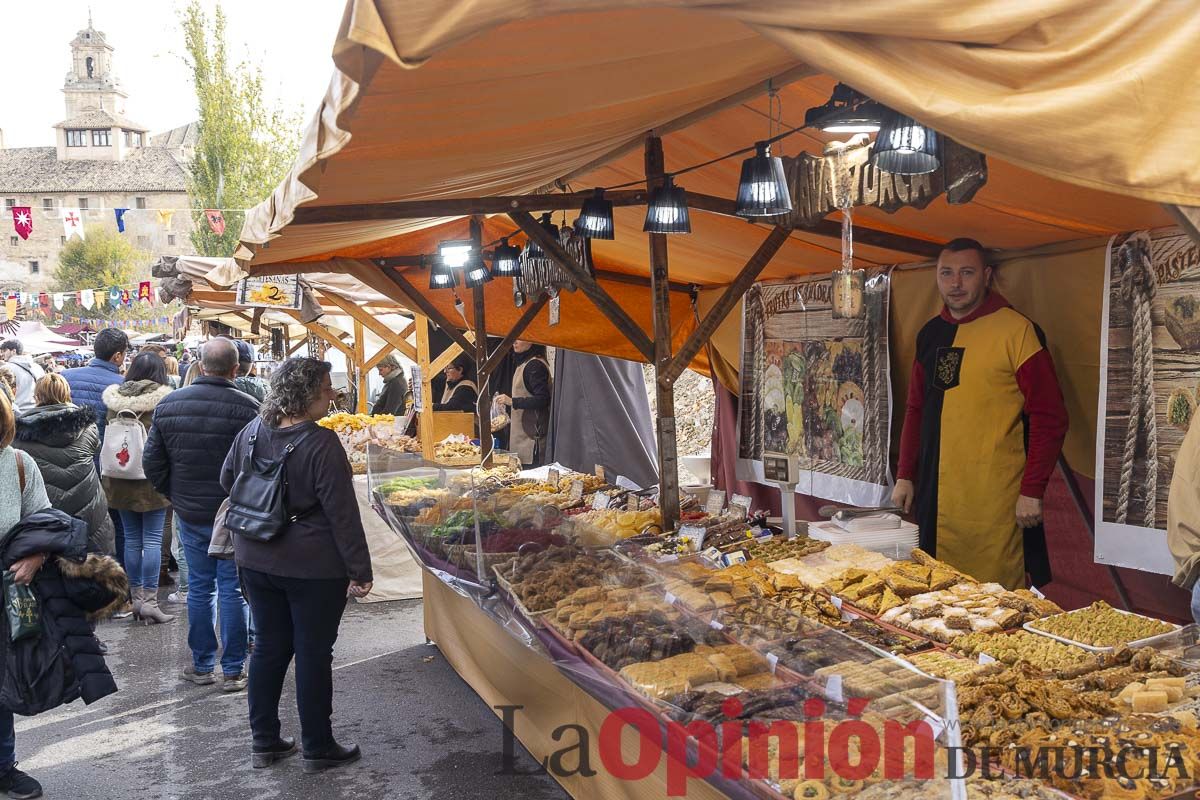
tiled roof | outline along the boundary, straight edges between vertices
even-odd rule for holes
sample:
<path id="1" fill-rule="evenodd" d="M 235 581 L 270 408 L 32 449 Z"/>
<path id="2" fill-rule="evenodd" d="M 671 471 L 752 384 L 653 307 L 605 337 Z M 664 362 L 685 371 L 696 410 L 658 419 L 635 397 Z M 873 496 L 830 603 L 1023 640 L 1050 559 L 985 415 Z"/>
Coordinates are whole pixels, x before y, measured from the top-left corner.
<path id="1" fill-rule="evenodd" d="M 77 192 L 169 191 L 186 192 L 186 172 L 168 149 L 157 147 L 136 148 L 128 151 L 122 161 L 92 160 L 58 160 L 56 148 L 51 147 L 0 149 L 0 193 Z"/>
<path id="2" fill-rule="evenodd" d="M 198 138 L 198 122 L 192 122 L 162 133 L 151 135 L 150 144 L 156 147 L 167 147 L 171 148 L 194 147 Z"/>
<path id="3" fill-rule="evenodd" d="M 131 121 L 118 115 L 103 110 L 91 109 L 85 111 L 73 118 L 57 123 L 54 128 L 108 128 L 117 127 L 142 132 L 148 131 L 147 127 Z"/>

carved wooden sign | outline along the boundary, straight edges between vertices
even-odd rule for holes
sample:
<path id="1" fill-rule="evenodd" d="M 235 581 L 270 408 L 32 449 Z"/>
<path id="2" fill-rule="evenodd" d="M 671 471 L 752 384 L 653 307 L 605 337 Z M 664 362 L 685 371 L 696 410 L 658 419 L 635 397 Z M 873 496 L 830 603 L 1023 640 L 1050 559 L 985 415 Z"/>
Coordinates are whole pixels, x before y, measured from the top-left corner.
<path id="1" fill-rule="evenodd" d="M 798 227 L 813 226 L 839 208 L 838 192 L 848 192 L 851 206 L 872 206 L 890 213 L 906 206 L 922 209 L 944 192 L 950 204 L 966 204 L 988 180 L 985 155 L 944 138 L 941 169 L 922 175 L 901 175 L 884 172 L 870 164 L 870 145 L 848 145 L 839 154 L 835 148 L 820 156 L 803 153 L 795 158 L 785 159 L 785 169 L 792 195 L 794 210 L 788 222 Z"/>

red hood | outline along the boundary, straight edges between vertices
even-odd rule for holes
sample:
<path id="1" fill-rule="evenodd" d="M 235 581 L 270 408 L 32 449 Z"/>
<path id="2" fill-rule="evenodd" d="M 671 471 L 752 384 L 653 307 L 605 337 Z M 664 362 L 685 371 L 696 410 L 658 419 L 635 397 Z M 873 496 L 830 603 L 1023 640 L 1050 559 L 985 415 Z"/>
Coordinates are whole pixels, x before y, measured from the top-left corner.
<path id="1" fill-rule="evenodd" d="M 964 324 L 975 320 L 997 311 L 1011 306 L 1005 297 L 993 290 L 989 292 L 980 306 L 970 314 L 962 318 L 955 318 L 947 307 L 943 306 L 940 316 L 944 320 L 953 324 Z"/>

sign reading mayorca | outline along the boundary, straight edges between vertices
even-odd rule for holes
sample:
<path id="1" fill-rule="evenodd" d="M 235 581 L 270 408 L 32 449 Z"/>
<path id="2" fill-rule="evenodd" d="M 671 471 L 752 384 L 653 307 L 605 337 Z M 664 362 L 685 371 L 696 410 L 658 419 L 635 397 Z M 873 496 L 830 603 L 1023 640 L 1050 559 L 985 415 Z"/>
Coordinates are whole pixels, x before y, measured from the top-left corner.
<path id="1" fill-rule="evenodd" d="M 1175 568 L 1166 544 L 1167 500 L 1177 454 L 1200 398 L 1200 249 L 1182 230 L 1168 229 L 1117 236 L 1111 241 L 1106 267 L 1098 422 L 1096 502 L 1097 510 L 1095 561 L 1171 575 Z"/>

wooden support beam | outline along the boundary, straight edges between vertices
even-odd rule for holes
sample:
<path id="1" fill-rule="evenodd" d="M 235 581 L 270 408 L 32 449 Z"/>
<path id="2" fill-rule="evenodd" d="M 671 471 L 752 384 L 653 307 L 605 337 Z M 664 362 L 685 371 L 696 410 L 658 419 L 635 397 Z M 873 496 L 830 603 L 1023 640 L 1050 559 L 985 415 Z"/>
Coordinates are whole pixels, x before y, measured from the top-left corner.
<path id="1" fill-rule="evenodd" d="M 399 305 L 430 319 L 441 328 L 453 339 L 466 349 L 472 347 L 459 329 L 405 279 L 389 268 L 382 268 L 370 262 L 354 260 L 340 262 L 345 265 L 345 271 L 365 285 L 384 295 Z"/>
<path id="2" fill-rule="evenodd" d="M 392 331 L 376 318 L 366 312 L 362 308 L 340 296 L 323 290 L 320 296 L 354 319 L 356 323 L 364 326 L 411 360 L 416 361 L 416 350 L 402 336 Z"/>
<path id="3" fill-rule="evenodd" d="M 307 338 L 305 337 L 300 337 L 298 341 L 287 351 L 286 355 L 290 357 L 295 354 L 298 350 L 306 344 Z"/>
<path id="4" fill-rule="evenodd" d="M 363 367 L 364 372 L 369 374 L 370 370 L 376 368 L 383 359 L 393 352 L 391 345 L 385 343 L 376 354 L 366 361 Z"/>
<path id="5" fill-rule="evenodd" d="M 357 413 L 364 414 L 368 412 L 368 385 L 367 374 L 363 367 L 366 360 L 365 349 L 365 335 L 363 323 L 355 318 L 353 325 L 353 344 L 355 355 L 354 361 L 356 396 L 357 400 L 356 405 Z"/>
<path id="6" fill-rule="evenodd" d="M 656 379 L 657 439 L 659 483 L 659 504 L 664 530 L 674 529 L 680 513 L 677 456 L 677 445 L 673 382 L 664 380 L 664 375 L 671 362 L 672 355 L 667 238 L 664 234 L 648 234 L 654 328 L 653 357 Z M 652 135 L 646 140 L 644 161 L 648 192 L 652 192 L 664 183 L 664 159 L 661 139 Z"/>
<path id="7" fill-rule="evenodd" d="M 435 443 L 433 439 L 433 403 L 431 380 L 434 372 L 431 368 L 430 359 L 429 325 L 427 319 L 417 315 L 414 320 L 417 324 L 416 335 L 417 362 L 421 375 L 421 387 L 422 407 L 420 411 L 419 430 L 423 458 L 427 461 L 433 461 L 435 454 Z M 417 387 L 413 387 L 414 393 Z"/>
<path id="8" fill-rule="evenodd" d="M 291 225 L 305 225 L 382 220 L 415 219 L 501 214 L 517 211 L 536 212 L 580 209 L 584 201 L 592 197 L 594 193 L 590 190 L 581 192 L 439 199 L 325 206 L 303 206 L 297 208 Z M 605 198 L 617 206 L 645 205 L 647 195 L 643 189 L 625 189 L 605 193 Z"/>
<path id="9" fill-rule="evenodd" d="M 407 343 L 408 337 L 412 335 L 416 329 L 416 322 L 412 321 L 404 328 L 395 335 Z M 415 360 L 415 347 L 414 350 L 414 356 L 411 360 Z"/>
<path id="10" fill-rule="evenodd" d="M 488 358 L 483 367 L 483 373 L 490 376 L 511 349 L 514 343 L 538 314 L 545 306 L 549 300 L 549 296 L 543 293 L 540 298 L 526 309 L 521 317 Z"/>
<path id="11" fill-rule="evenodd" d="M 350 362 L 354 363 L 355 355 L 353 349 L 344 341 L 327 328 L 316 323 L 306 323 L 302 321 L 300 312 L 290 309 L 284 309 L 283 312 L 291 316 L 311 333 L 322 339 L 342 352 Z"/>
<path id="12" fill-rule="evenodd" d="M 743 296 L 790 235 L 790 227 L 776 226 L 767 238 L 746 263 L 733 282 L 727 288 L 670 362 L 658 379 L 668 387 L 672 387 L 675 381 L 733 309 L 740 303 Z"/>
<path id="13" fill-rule="evenodd" d="M 429 364 L 431 372 L 434 375 L 442 371 L 459 355 L 465 352 L 457 343 L 452 342 L 440 355 Z"/>
<path id="14" fill-rule="evenodd" d="M 563 249 L 557 239 L 551 236 L 525 210 L 509 213 L 510 218 L 533 240 L 537 241 L 547 255 L 566 271 L 579 288 L 648 361 L 653 361 L 654 355 L 653 343 L 645 333 L 605 290 L 599 286 L 575 259 Z"/>
<path id="15" fill-rule="evenodd" d="M 486 466 L 491 461 L 492 443 L 490 412 L 492 391 L 488 381 L 489 375 L 484 371 L 487 355 L 486 305 L 483 284 L 473 287 L 472 294 L 474 317 L 475 342 L 474 357 L 478 390 L 476 412 L 482 464 Z M 473 215 L 470 220 L 470 236 L 477 254 L 482 249 L 482 229 L 483 217 Z"/>

